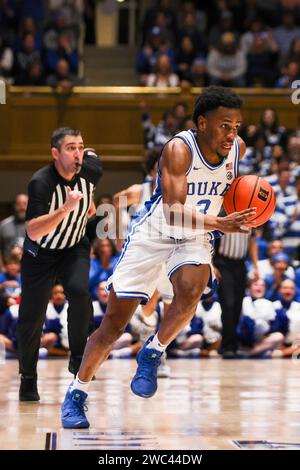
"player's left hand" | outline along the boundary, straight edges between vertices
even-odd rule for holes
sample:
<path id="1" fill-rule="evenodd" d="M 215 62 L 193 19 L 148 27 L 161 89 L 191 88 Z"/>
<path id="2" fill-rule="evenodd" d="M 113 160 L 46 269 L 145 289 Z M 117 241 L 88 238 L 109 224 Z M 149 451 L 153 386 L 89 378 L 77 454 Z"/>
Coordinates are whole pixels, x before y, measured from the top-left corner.
<path id="1" fill-rule="evenodd" d="M 236 232 L 241 233 L 249 233 L 249 229 L 246 226 L 248 221 L 252 219 L 256 214 L 256 208 L 249 208 L 239 212 L 235 212 L 230 214 L 225 217 L 218 217 L 218 225 L 217 229 L 225 233 L 232 233 Z"/>

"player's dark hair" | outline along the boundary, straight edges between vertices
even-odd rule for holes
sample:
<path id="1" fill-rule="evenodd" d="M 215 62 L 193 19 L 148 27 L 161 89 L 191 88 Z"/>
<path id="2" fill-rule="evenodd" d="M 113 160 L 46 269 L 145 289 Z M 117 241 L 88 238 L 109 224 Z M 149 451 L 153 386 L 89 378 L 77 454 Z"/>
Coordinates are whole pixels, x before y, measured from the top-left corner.
<path id="1" fill-rule="evenodd" d="M 200 94 L 196 100 L 195 106 L 193 114 L 193 120 L 197 126 L 198 118 L 200 115 L 205 116 L 209 112 L 217 109 L 221 106 L 226 108 L 235 109 L 240 109 L 243 104 L 242 100 L 236 93 L 233 89 L 227 87 L 217 86 L 209 86 Z"/>
<path id="2" fill-rule="evenodd" d="M 69 135 L 79 137 L 77 136 L 81 136 L 81 132 L 72 128 L 68 127 L 57 128 L 52 134 L 51 139 L 51 148 L 56 148 L 60 151 L 62 140 L 63 140 L 65 136 Z"/>

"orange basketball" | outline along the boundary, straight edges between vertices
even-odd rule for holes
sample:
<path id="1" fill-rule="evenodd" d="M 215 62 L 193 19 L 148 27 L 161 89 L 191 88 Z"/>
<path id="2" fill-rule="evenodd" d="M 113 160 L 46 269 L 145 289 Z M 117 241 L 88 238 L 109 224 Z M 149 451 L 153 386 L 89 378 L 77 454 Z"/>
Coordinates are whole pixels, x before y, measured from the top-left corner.
<path id="1" fill-rule="evenodd" d="M 276 201 L 274 190 L 270 184 L 260 176 L 252 175 L 239 176 L 234 180 L 229 190 L 225 195 L 223 203 L 226 213 L 229 214 L 233 212 L 240 211 L 252 207 L 256 207 L 257 209 L 256 215 L 247 224 L 248 227 L 256 227 L 261 225 L 268 221 L 274 212 Z"/>

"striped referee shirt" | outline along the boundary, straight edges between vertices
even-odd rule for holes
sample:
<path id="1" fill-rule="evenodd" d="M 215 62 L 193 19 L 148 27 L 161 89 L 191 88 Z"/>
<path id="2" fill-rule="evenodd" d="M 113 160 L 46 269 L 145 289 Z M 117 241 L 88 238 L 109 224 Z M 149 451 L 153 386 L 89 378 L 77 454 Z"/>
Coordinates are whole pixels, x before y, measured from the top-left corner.
<path id="1" fill-rule="evenodd" d="M 38 239 L 36 242 L 41 248 L 52 250 L 69 248 L 79 243 L 85 234 L 87 219 L 87 214 L 92 201 L 93 193 L 95 187 L 102 174 L 102 168 L 100 160 L 92 152 L 85 152 L 83 160 L 83 165 L 80 172 L 74 176 L 71 181 L 66 180 L 58 173 L 54 164 L 52 164 L 37 171 L 29 182 L 28 191 L 29 200 L 26 215 L 26 221 L 33 219 L 46 214 L 50 214 L 63 205 L 66 199 L 68 185 L 72 190 L 77 190 L 82 192 L 83 196 L 75 210 L 70 212 L 55 229 L 48 234 Z"/>
<path id="2" fill-rule="evenodd" d="M 217 250 L 218 254 L 226 257 L 232 259 L 240 260 L 246 258 L 248 252 L 249 240 L 251 236 L 255 236 L 251 230 L 248 234 L 240 233 L 227 233 L 222 237 L 221 237 L 219 245 Z"/>

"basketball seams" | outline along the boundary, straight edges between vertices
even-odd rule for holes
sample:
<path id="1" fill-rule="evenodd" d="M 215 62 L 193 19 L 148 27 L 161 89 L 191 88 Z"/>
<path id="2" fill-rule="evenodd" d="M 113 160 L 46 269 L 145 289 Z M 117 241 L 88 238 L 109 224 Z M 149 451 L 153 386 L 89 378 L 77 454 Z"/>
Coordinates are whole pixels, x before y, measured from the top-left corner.
<path id="1" fill-rule="evenodd" d="M 251 203 L 253 199 L 254 195 L 258 185 L 258 183 L 261 178 L 258 176 L 255 177 L 257 178 L 252 194 L 250 200 L 248 204 L 248 208 L 252 207 L 251 206 Z"/>
<path id="2" fill-rule="evenodd" d="M 232 200 L 234 208 L 234 211 L 237 211 L 235 203 L 235 195 L 237 188 L 239 184 L 242 179 L 242 177 L 239 177 L 234 189 Z"/>

